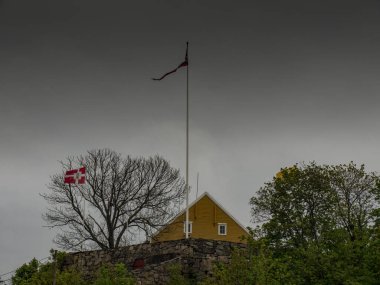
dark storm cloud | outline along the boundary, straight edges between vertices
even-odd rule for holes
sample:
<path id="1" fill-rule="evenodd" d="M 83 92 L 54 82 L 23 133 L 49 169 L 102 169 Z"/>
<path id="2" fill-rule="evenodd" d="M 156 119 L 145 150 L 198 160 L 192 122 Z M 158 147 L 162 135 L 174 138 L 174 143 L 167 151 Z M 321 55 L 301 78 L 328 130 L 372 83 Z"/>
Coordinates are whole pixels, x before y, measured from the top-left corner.
<path id="1" fill-rule="evenodd" d="M 97 147 L 110 147 L 125 154 L 140 155 L 161 154 L 183 171 L 184 165 L 185 74 L 183 70 L 159 83 L 150 79 L 177 66 L 184 58 L 186 40 L 190 42 L 190 164 L 191 184 L 195 185 L 196 172 L 200 172 L 200 193 L 207 190 L 244 224 L 249 224 L 249 207 L 246 202 L 264 182 L 270 179 L 279 168 L 301 161 L 315 160 L 320 163 L 343 163 L 351 160 L 368 165 L 370 170 L 378 170 L 378 149 L 380 70 L 380 1 L 200 1 L 175 0 L 159 1 L 98 1 L 82 0 L 52 1 L 2 0 L 0 4 L 0 164 L 1 181 L 0 220 L 0 272 L 8 271 L 33 257 L 46 257 L 53 234 L 44 228 L 40 216 L 47 205 L 37 195 L 45 191 L 49 176 L 59 171 L 58 161 L 69 155 L 83 154 L 86 150 Z"/>

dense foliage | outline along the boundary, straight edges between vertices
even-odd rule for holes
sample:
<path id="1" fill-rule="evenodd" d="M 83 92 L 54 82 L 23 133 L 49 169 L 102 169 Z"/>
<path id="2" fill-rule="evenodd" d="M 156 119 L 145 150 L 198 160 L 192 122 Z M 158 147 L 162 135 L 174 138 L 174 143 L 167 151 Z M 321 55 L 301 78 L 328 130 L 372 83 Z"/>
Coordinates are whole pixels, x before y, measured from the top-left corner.
<path id="1" fill-rule="evenodd" d="M 97 274 L 97 278 L 96 279 L 91 285 L 133 285 L 136 283 L 134 277 L 129 273 L 124 264 L 118 263 L 120 264 L 112 265 L 105 265 L 100 268 Z"/>
<path id="2" fill-rule="evenodd" d="M 136 284 L 134 277 L 129 273 L 124 264 L 109 265 L 105 265 L 100 268 L 96 274 L 95 280 L 91 281 L 83 279 L 80 272 L 70 268 L 62 269 L 62 264 L 65 254 L 61 252 L 56 255 L 55 261 L 49 262 L 45 264 L 41 264 L 35 259 L 17 269 L 12 280 L 12 285 L 49 285 L 53 284 L 53 277 L 55 274 L 56 281 L 56 285 L 132 285 Z"/>
<path id="3" fill-rule="evenodd" d="M 194 283 L 194 281 L 184 277 L 184 276 L 182 273 L 182 266 L 179 264 L 170 264 L 166 269 L 169 275 L 169 280 L 167 284 L 168 285 L 189 285 Z"/>
<path id="4" fill-rule="evenodd" d="M 71 269 L 61 270 L 63 260 L 65 256 L 65 253 L 61 252 L 56 253 L 52 252 L 52 261 L 47 263 L 43 264 L 34 259 L 27 264 L 22 265 L 21 267 L 16 270 L 15 274 L 12 279 L 12 285 L 49 285 L 53 284 L 53 279 L 55 274 L 56 281 L 56 285 L 87 285 L 82 278 L 79 272 Z M 53 253 L 54 257 L 55 261 L 53 261 Z"/>
<path id="5" fill-rule="evenodd" d="M 380 284 L 380 237 L 379 208 L 380 190 L 379 177 L 374 173 L 367 173 L 363 166 L 358 167 L 354 164 L 331 166 L 322 166 L 312 163 L 308 165 L 290 167 L 282 170 L 273 180 L 265 184 L 251 200 L 253 220 L 262 224 L 252 234 L 248 241 L 248 251 L 236 251 L 233 255 L 230 264 L 216 264 L 213 275 L 203 282 L 204 285 L 213 284 L 347 284 Z"/>

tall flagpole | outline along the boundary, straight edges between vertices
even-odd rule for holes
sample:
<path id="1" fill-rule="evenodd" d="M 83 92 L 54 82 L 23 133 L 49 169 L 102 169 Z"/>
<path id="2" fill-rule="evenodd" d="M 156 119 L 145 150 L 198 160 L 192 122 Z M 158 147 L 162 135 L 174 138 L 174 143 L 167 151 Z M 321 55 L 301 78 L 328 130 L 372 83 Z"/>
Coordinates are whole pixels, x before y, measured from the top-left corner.
<path id="1" fill-rule="evenodd" d="M 153 78 L 151 79 L 160 81 L 167 76 L 175 72 L 180 68 L 186 66 L 187 71 L 186 90 L 186 179 L 185 183 L 186 205 L 186 212 L 185 231 L 185 235 L 187 240 L 189 237 L 189 73 L 188 52 L 188 48 L 189 44 L 187 41 L 186 54 L 185 61 L 184 61 L 173 70 L 170 71 L 158 78 Z"/>
<path id="2" fill-rule="evenodd" d="M 187 69 L 186 91 L 186 183 L 185 181 L 186 185 L 185 184 L 186 190 L 186 218 L 185 227 L 186 239 L 190 238 L 189 237 L 189 62 L 186 67 Z M 187 53 L 186 56 L 187 56 L 186 60 L 188 60 L 188 47 L 189 43 L 187 41 L 187 50 L 186 48 Z"/>

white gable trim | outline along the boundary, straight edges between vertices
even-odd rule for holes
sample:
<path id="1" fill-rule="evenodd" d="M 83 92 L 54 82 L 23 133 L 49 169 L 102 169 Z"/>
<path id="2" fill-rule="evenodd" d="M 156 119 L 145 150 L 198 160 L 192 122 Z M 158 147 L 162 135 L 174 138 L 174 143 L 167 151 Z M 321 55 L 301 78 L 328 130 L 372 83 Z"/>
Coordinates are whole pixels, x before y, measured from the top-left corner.
<path id="1" fill-rule="evenodd" d="M 213 202 L 223 211 L 237 224 L 248 234 L 249 234 L 249 231 L 236 219 L 220 204 L 207 192 L 204 192 L 200 197 L 190 204 L 189 204 L 188 208 L 190 209 L 192 207 L 197 203 L 204 197 L 207 196 Z M 172 219 L 168 223 L 168 224 L 159 229 L 156 233 L 152 235 L 152 238 L 159 234 L 160 232 L 182 215 L 186 212 L 186 208 L 183 210 Z"/>
<path id="2" fill-rule="evenodd" d="M 203 193 L 208 196 L 219 208 L 223 211 L 235 222 L 247 233 L 249 234 L 249 231 L 236 219 L 220 204 L 207 192 Z"/>

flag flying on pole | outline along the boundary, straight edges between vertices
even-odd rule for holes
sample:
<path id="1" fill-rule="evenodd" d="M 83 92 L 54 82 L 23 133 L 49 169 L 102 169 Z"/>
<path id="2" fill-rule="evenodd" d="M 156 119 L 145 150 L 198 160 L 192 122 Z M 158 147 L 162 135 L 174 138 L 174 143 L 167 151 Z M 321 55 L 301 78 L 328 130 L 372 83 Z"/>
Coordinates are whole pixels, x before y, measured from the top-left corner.
<path id="1" fill-rule="evenodd" d="M 70 170 L 66 171 L 66 173 L 64 177 L 64 183 L 67 184 L 84 184 L 85 182 L 85 178 L 86 168 L 84 167 L 80 167 L 82 168 Z"/>
<path id="2" fill-rule="evenodd" d="M 189 221 L 189 182 L 188 184 L 189 172 L 189 72 L 188 51 L 188 47 L 189 43 L 187 41 L 186 46 L 186 51 L 185 60 L 181 63 L 173 70 L 166 73 L 160 77 L 158 78 L 152 78 L 153 80 L 157 80 L 159 81 L 163 79 L 167 76 L 175 72 L 180 68 L 182 67 L 186 67 L 187 72 L 186 91 L 186 180 L 185 178 L 186 187 L 185 185 L 186 191 L 186 215 L 185 232 L 185 236 L 187 240 L 189 237 L 189 227 L 188 229 Z"/>
<path id="3" fill-rule="evenodd" d="M 187 46 L 186 51 L 185 59 L 180 65 L 179 63 L 178 67 L 173 70 L 166 73 L 165 74 L 158 78 L 151 78 L 154 80 L 161 80 L 167 76 L 175 72 L 180 68 L 183 67 L 188 66 L 188 48 Z"/>

